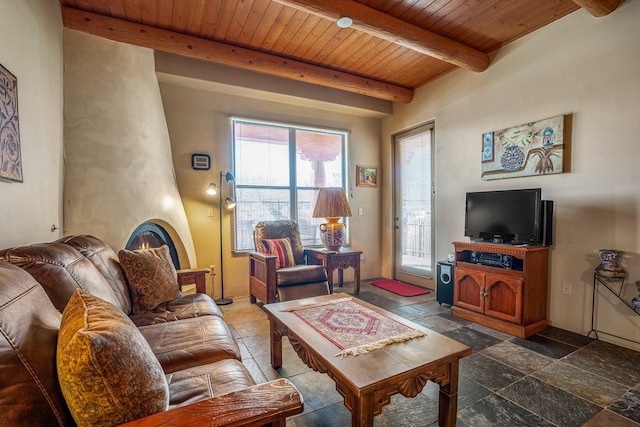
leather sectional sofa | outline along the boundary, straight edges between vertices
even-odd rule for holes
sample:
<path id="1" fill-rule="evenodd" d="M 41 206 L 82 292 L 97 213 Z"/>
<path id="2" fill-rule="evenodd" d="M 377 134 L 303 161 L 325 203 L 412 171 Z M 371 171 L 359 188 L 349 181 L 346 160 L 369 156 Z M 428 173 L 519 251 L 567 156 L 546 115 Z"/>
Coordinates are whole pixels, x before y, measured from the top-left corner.
<path id="1" fill-rule="evenodd" d="M 271 424 L 284 426 L 286 417 L 302 412 L 303 406 L 301 397 L 293 384 L 283 379 L 257 385 L 241 361 L 240 350 L 214 301 L 205 294 L 180 295 L 144 313 L 133 314 L 130 288 L 116 253 L 101 240 L 90 236 L 71 236 L 52 242 L 0 250 L 0 411 L 3 425 L 63 426 L 76 424 L 62 391 L 57 373 L 56 356 L 58 336 L 65 307 L 77 289 L 105 301 L 127 316 L 145 339 L 162 369 L 168 385 L 168 405 L 163 411 L 134 420 L 130 425 L 258 425 Z"/>

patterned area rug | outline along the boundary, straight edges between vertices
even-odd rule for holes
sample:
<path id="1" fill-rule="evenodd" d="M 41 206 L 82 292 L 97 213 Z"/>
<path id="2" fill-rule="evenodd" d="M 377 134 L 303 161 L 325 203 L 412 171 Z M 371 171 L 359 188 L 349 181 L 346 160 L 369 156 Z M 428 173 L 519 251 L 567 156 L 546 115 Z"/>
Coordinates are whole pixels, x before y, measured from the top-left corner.
<path id="1" fill-rule="evenodd" d="M 414 329 L 351 301 L 351 298 L 343 298 L 323 303 L 299 307 L 291 310 L 297 316 L 334 344 L 341 350 L 336 356 L 344 357 L 350 355 L 356 356 L 394 343 L 403 342 L 415 338 L 426 335 L 424 332 Z"/>

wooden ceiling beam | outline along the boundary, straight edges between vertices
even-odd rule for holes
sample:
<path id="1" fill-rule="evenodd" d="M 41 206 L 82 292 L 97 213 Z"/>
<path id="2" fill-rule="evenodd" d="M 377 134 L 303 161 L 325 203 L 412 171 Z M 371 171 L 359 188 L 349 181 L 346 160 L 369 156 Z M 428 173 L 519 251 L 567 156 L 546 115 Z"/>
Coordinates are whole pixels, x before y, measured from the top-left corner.
<path id="1" fill-rule="evenodd" d="M 605 16 L 616 10 L 619 5 L 620 5 L 622 0 L 572 0 L 577 4 L 588 12 L 595 17 L 600 17 Z"/>
<path id="2" fill-rule="evenodd" d="M 153 49 L 158 51 L 262 73 L 333 88 L 394 102 L 409 103 L 413 97 L 413 89 L 395 85 L 278 56 L 195 37 L 157 28 L 69 8 L 63 7 L 62 12 L 63 23 L 65 27 L 88 33 L 112 40 Z"/>
<path id="3" fill-rule="evenodd" d="M 341 17 L 350 17 L 353 22 L 351 28 L 358 30 L 418 52 L 463 68 L 478 72 L 486 70 L 490 63 L 489 55 L 466 45 L 442 36 L 377 10 L 351 0 L 272 0 L 276 2 L 335 22 Z"/>

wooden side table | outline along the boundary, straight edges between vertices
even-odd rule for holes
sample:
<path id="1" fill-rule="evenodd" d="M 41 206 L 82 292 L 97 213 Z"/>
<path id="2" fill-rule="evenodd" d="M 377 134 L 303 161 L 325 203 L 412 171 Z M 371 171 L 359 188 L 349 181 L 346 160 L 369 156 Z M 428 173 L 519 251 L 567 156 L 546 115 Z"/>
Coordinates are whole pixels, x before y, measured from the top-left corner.
<path id="1" fill-rule="evenodd" d="M 207 268 L 202 268 L 200 269 L 185 269 L 177 271 L 178 277 L 178 282 L 180 286 L 192 285 L 195 284 L 197 294 L 198 293 L 202 293 L 206 294 L 206 274 L 211 271 Z"/>
<path id="2" fill-rule="evenodd" d="M 360 256 L 363 252 L 342 247 L 337 251 L 330 251 L 325 248 L 305 248 L 304 252 L 307 259 L 307 264 L 324 265 L 327 270 L 329 289 L 333 294 L 333 273 L 337 268 L 338 272 L 339 286 L 343 287 L 343 271 L 348 268 L 353 268 L 354 272 L 354 294 L 359 294 L 360 288 Z"/>

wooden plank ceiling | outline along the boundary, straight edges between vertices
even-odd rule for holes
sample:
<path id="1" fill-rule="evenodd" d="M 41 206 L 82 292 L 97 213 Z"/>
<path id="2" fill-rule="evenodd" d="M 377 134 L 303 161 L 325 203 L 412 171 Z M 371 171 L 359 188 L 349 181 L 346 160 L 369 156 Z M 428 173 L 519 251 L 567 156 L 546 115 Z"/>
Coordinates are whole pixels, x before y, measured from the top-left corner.
<path id="1" fill-rule="evenodd" d="M 616 9 L 621 0 L 60 0 L 64 26 L 114 40 L 147 47 L 160 51 L 321 85 L 397 102 L 410 102 L 415 89 L 459 67 L 480 73 L 490 66 L 491 55 L 503 46 L 582 7 L 595 16 L 602 16 Z M 353 23 L 349 28 L 340 28 L 335 21 L 344 16 L 350 17 Z"/>

